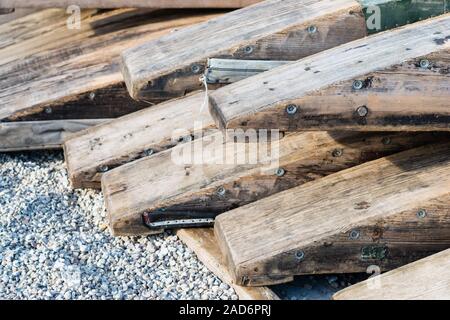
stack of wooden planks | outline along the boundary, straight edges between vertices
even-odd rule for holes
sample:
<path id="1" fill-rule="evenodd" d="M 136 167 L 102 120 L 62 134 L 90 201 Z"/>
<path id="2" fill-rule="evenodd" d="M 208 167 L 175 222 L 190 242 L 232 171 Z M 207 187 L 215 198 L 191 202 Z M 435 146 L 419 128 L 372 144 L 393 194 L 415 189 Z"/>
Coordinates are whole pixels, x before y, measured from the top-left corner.
<path id="1" fill-rule="evenodd" d="M 75 5 L 81 8 L 86 8 L 95 9 L 99 8 L 103 9 L 122 8 L 238 8 L 256 3 L 262 0 L 229 0 L 225 1 L 221 0 L 36 0 L 32 1 L 20 0 L 0 0 L 0 8 L 6 9 L 15 8 L 65 8 L 71 5 Z"/>
<path id="2" fill-rule="evenodd" d="M 52 148 L 60 148 L 65 137 L 69 134 L 123 115 L 148 107 L 148 103 L 135 101 L 128 96 L 120 69 L 120 53 L 125 49 L 175 31 L 181 27 L 207 20 L 220 14 L 220 12 L 202 11 L 156 11 L 152 10 L 120 9 L 110 11 L 86 10 L 81 13 L 80 29 L 68 29 L 67 24 L 68 15 L 63 9 L 47 9 L 1 25 L 0 27 L 0 151 Z"/>
<path id="3" fill-rule="evenodd" d="M 102 188 L 111 232 L 119 237 L 159 233 L 167 229 L 177 229 L 177 234 L 212 271 L 235 288 L 241 298 L 270 299 L 277 298 L 267 286 L 291 281 L 295 275 L 396 270 L 367 281 L 380 278 L 382 290 L 367 293 L 364 282 L 335 295 L 334 299 L 404 298 L 405 284 L 391 286 L 388 282 L 408 272 L 427 282 L 426 269 L 448 256 L 439 252 L 450 248 L 450 16 L 446 0 L 418 4 L 410 0 L 268 0 L 233 12 L 137 10 L 83 11 L 82 30 L 68 41 L 63 11 L 48 9 L 0 26 L 14 36 L 0 39 L 0 78 L 0 150 L 22 150 L 63 146 L 70 180 L 74 188 Z M 429 290 L 430 295 L 409 295 L 410 299 L 450 293 L 445 281 Z M 0 1 L 0 8 L 21 7 L 21 1 Z M 226 7 L 244 6 L 260 1 L 230 1 Z M 251 157 L 269 149 L 262 162 Z M 122 1 L 101 1 L 110 8 Z M 164 1 L 148 1 L 145 6 L 158 6 Z M 194 6 L 205 1 L 186 1 L 183 5 Z M 43 16 L 55 25 L 43 25 Z M 33 36 L 37 32 L 44 33 L 37 41 Z M 85 1 L 87 8 L 97 1 Z"/>

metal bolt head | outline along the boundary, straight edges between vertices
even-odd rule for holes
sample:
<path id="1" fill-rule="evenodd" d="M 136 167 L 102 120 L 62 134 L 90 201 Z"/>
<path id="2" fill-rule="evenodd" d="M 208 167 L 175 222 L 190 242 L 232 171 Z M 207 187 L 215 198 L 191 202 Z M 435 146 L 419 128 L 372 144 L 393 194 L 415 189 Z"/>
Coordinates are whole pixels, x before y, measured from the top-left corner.
<path id="1" fill-rule="evenodd" d="M 247 54 L 251 54 L 253 51 L 254 50 L 252 46 L 247 46 L 244 48 L 244 52 Z"/>
<path id="2" fill-rule="evenodd" d="M 304 252 L 300 250 L 301 251 L 297 251 L 295 254 L 296 259 L 300 261 L 304 259 L 305 255 L 305 253 Z"/>
<path id="3" fill-rule="evenodd" d="M 334 151 L 333 149 L 332 156 L 335 157 L 341 157 L 343 154 L 343 149 L 335 149 Z"/>
<path id="4" fill-rule="evenodd" d="M 360 236 L 360 232 L 356 230 L 352 230 L 349 235 L 349 237 L 351 240 L 355 240 L 359 238 Z"/>
<path id="5" fill-rule="evenodd" d="M 94 100 L 96 95 L 94 94 L 96 93 L 93 92 L 89 93 L 89 98 L 90 100 Z"/>
<path id="6" fill-rule="evenodd" d="M 390 145 L 392 141 L 390 137 L 385 137 L 382 139 L 382 143 L 385 145 Z"/>
<path id="7" fill-rule="evenodd" d="M 285 175 L 285 170 L 282 168 L 277 168 L 275 172 L 276 176 L 281 177 Z"/>
<path id="8" fill-rule="evenodd" d="M 293 114 L 297 113 L 297 111 L 298 109 L 296 105 L 292 104 L 286 107 L 286 111 L 288 115 L 295 115 Z"/>
<path id="9" fill-rule="evenodd" d="M 364 82 L 361 80 L 355 80 L 352 85 L 353 89 L 358 90 L 360 90 L 364 88 Z"/>
<path id="10" fill-rule="evenodd" d="M 361 117 L 365 117 L 367 116 L 369 111 L 367 107 L 365 106 L 362 106 L 358 107 L 356 111 L 359 116 Z"/>
<path id="11" fill-rule="evenodd" d="M 421 219 L 425 218 L 427 215 L 427 211 L 424 209 L 422 209 L 417 212 L 417 217 Z"/>
<path id="12" fill-rule="evenodd" d="M 221 187 L 217 188 L 216 193 L 220 196 L 224 196 L 226 194 L 226 190 L 222 185 Z"/>
<path id="13" fill-rule="evenodd" d="M 187 143 L 193 141 L 193 139 L 194 139 L 192 135 L 186 135 L 188 136 L 184 136 L 182 139 L 183 142 Z"/>
<path id="14" fill-rule="evenodd" d="M 47 106 L 44 110 L 45 113 L 47 114 L 51 114 L 52 112 L 52 108 L 48 107 Z"/>
<path id="15" fill-rule="evenodd" d="M 196 64 L 195 64 L 191 66 L 191 71 L 196 74 L 200 73 L 202 71 L 202 67 L 200 65 Z"/>
<path id="16" fill-rule="evenodd" d="M 426 69 L 428 69 L 430 66 L 430 61 L 426 59 L 421 59 L 423 60 L 420 60 L 419 64 L 421 68 Z"/>
<path id="17" fill-rule="evenodd" d="M 317 27 L 313 25 L 309 26 L 307 29 L 308 33 L 312 34 L 317 32 Z"/>
<path id="18" fill-rule="evenodd" d="M 154 150 L 152 149 L 148 149 L 144 151 L 145 156 L 150 156 L 154 154 Z"/>
<path id="19" fill-rule="evenodd" d="M 99 167 L 99 171 L 105 173 L 103 172 L 107 172 L 109 169 L 109 167 L 105 165 L 103 165 Z"/>

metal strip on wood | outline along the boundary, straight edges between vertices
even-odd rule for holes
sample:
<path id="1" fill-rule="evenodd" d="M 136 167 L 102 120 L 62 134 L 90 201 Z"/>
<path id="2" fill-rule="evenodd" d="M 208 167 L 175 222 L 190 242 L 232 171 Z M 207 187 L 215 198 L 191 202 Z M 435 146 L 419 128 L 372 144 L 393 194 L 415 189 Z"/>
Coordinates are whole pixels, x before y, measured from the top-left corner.
<path id="1" fill-rule="evenodd" d="M 280 61 L 256 60 L 222 59 L 213 58 L 208 60 L 206 75 L 207 84 L 228 84 L 236 82 L 286 64 L 291 61 Z"/>

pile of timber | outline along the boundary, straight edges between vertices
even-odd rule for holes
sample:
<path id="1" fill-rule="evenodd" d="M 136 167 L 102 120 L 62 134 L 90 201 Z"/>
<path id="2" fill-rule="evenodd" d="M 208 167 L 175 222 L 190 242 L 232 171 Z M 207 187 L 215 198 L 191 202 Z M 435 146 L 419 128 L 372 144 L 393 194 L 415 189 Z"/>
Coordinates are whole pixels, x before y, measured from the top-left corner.
<path id="1" fill-rule="evenodd" d="M 292 281 L 295 275 L 384 271 L 399 268 L 338 293 L 334 299 L 425 298 L 450 295 L 447 277 L 435 285 L 426 271 L 447 258 L 450 239 L 450 18 L 446 0 L 418 4 L 410 0 L 268 0 L 231 12 L 115 9 L 110 11 L 83 10 L 81 30 L 67 30 L 65 11 L 49 9 L 0 25 L 0 151 L 64 147 L 68 174 L 74 188 L 102 188 L 110 229 L 115 236 L 149 235 L 173 229 L 211 270 L 236 289 L 241 298 L 272 299 L 276 297 L 267 286 Z M 271 151 L 263 161 L 223 162 L 224 156 L 247 161 L 263 144 L 262 132 L 269 132 L 266 145 Z M 0 1 L 0 8 L 21 8 L 21 1 Z M 260 1 L 230 1 L 228 7 L 239 7 Z M 146 7 L 161 7 L 164 1 L 139 1 Z M 421 283 L 429 283 L 426 292 L 414 293 Z M 92 8 L 96 1 L 79 1 L 82 7 Z M 122 1 L 100 1 L 110 9 Z M 63 1 L 42 1 L 50 5 L 65 5 Z M 401 280 L 407 276 L 417 278 L 415 284 Z M 187 7 L 206 1 L 185 1 Z M 375 292 L 365 289 L 377 284 Z M 219 7 L 214 0 L 209 6 Z"/>

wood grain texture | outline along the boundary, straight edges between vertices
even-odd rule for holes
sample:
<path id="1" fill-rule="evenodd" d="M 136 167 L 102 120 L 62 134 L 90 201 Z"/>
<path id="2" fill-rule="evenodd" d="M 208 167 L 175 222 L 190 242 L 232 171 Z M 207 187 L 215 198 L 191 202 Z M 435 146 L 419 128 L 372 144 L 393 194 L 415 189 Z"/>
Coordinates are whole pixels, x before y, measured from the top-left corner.
<path id="1" fill-rule="evenodd" d="M 347 288 L 337 293 L 333 297 L 334 300 L 450 300 L 450 250 L 446 250 L 441 252 L 370 279 Z"/>
<path id="2" fill-rule="evenodd" d="M 217 124 L 222 128 L 274 128 L 291 131 L 302 130 L 350 130 L 373 131 L 402 130 L 450 130 L 450 62 L 449 58 L 450 38 L 450 14 L 355 41 L 258 75 L 220 89 L 210 94 L 210 108 Z M 358 90 L 353 87 L 354 80 L 361 80 L 362 88 Z M 296 106 L 297 112 L 289 114 L 286 109 L 291 105 Z M 420 60 L 429 62 L 428 66 L 420 67 Z"/>
<path id="3" fill-rule="evenodd" d="M 68 163 L 70 176 L 74 187 L 88 187 L 99 188 L 101 175 L 98 171 L 99 167 L 106 166 L 113 168 L 128 161 L 134 160 L 140 157 L 158 140 L 166 142 L 169 138 L 169 134 L 180 125 L 180 121 L 173 121 L 176 115 L 180 114 L 184 128 L 191 128 L 194 120 L 188 112 L 188 108 L 184 104 L 190 105 L 189 101 L 180 100 L 173 104 L 158 107 L 160 111 L 149 110 L 115 121 L 110 124 L 92 130 L 69 141 L 66 145 L 66 158 Z M 335 21 L 336 16 L 322 18 L 321 23 L 315 25 L 320 27 L 319 34 L 311 35 L 302 40 L 301 49 L 301 55 L 313 53 L 318 50 L 322 50 L 330 45 L 327 41 L 336 42 L 328 37 L 337 38 L 337 33 L 348 34 L 346 28 L 360 19 L 359 15 L 345 11 L 345 21 L 353 21 L 352 23 L 340 25 L 336 30 L 328 30 Z M 114 143 L 120 134 L 129 138 L 126 146 L 117 148 Z M 292 33 L 287 33 L 290 40 L 293 44 L 301 33 L 305 37 L 304 30 L 298 31 Z M 153 124 L 154 113 L 166 119 L 158 124 Z M 186 92 L 183 81 L 180 82 L 178 71 L 175 81 L 182 86 L 183 96 Z M 292 56 L 286 56 L 291 49 L 298 47 L 298 43 L 282 54 L 282 58 L 295 58 Z M 287 43 L 279 34 L 274 39 L 275 43 Z M 208 119 L 203 118 L 206 128 L 212 125 L 208 115 Z M 322 44 L 311 49 L 311 41 L 317 41 Z M 248 62 L 255 61 L 251 68 L 258 67 L 257 62 L 262 60 L 244 60 Z M 95 148 L 90 148 L 93 140 L 102 142 L 96 144 Z M 153 151 L 161 151 L 162 147 L 156 144 Z M 165 88 L 161 94 L 165 95 L 171 91 Z M 80 151 L 87 156 L 81 158 L 77 156 Z M 198 74 L 194 79 L 198 90 Z M 222 62 L 239 61 L 243 60 L 235 59 Z M 247 74 L 241 74 L 240 78 L 249 76 Z M 156 51 L 153 45 L 151 55 Z M 209 89 L 217 87 L 210 84 Z M 357 37 L 364 36 L 363 31 Z M 150 129 L 146 126 L 151 123 Z M 159 46 L 161 39 L 157 41 Z M 271 53 L 276 52 L 271 49 Z M 151 66 L 156 65 L 152 62 Z M 162 116 L 165 111 L 166 115 Z"/>
<path id="4" fill-rule="evenodd" d="M 0 8 L 65 8 L 75 4 L 81 8 L 101 8 L 105 9 L 116 8 L 238 8 L 256 3 L 262 0 L 259 0 L 184 0 L 35 0 L 31 1 L 25 0 L 0 0 Z"/>
<path id="5" fill-rule="evenodd" d="M 327 175 L 383 156 L 442 139 L 448 138 L 448 135 L 436 136 L 430 133 L 420 134 L 368 134 L 309 132 L 288 135 L 279 141 L 279 152 L 269 153 L 267 161 L 243 162 L 239 161 L 244 155 L 248 160 L 256 145 L 241 143 L 236 144 L 228 143 L 224 145 L 214 139 L 216 135 L 221 137 L 221 133 L 212 134 L 200 140 L 178 146 L 174 148 L 114 169 L 104 174 L 102 178 L 102 188 L 107 209 L 109 226 L 114 235 L 133 235 L 157 233 L 161 230 L 149 230 L 142 222 L 143 213 L 162 212 L 167 214 L 186 212 L 205 215 L 216 215 Z M 188 161 L 184 162 L 178 161 L 181 155 L 191 154 L 194 149 L 199 151 L 205 163 Z M 274 174 L 279 167 L 285 171 L 281 177 Z M 225 190 L 225 194 L 218 194 L 217 190 L 222 186 Z M 228 156 L 224 161 L 222 155 Z"/>
<path id="6" fill-rule="evenodd" d="M 206 130 L 215 126 L 206 107 L 200 112 L 206 96 L 201 93 L 157 105 L 125 116 L 99 126 L 94 127 L 72 136 L 64 142 L 65 157 L 70 181 L 74 188 L 100 188 L 100 181 L 102 173 L 99 168 L 106 167 L 112 169 L 121 165 L 146 156 L 150 153 L 156 153 L 172 147 L 183 141 L 184 137 L 192 137 L 195 122 L 201 123 L 201 129 Z"/>
<path id="7" fill-rule="evenodd" d="M 137 102 L 129 97 L 119 70 L 119 55 L 124 49 L 135 46 L 173 31 L 181 27 L 200 22 L 217 16 L 223 11 L 186 10 L 182 11 L 172 10 L 159 11 L 124 9 L 109 11 L 88 10 L 82 12 L 81 28 L 73 30 L 67 28 L 67 15 L 63 10 L 49 9 L 0 26 L 0 112 L 0 121 L 19 121 L 69 119 L 113 118 L 150 106 L 145 102 Z"/>
<path id="8" fill-rule="evenodd" d="M 0 123 L 0 152 L 47 149 L 54 149 L 61 148 L 65 138 L 76 132 L 98 125 L 110 119 L 98 119 L 86 120 L 64 120 L 17 122 L 7 123 Z"/>
<path id="9" fill-rule="evenodd" d="M 277 194 L 221 215 L 216 219 L 215 233 L 230 270 L 237 284 L 255 286 L 290 281 L 294 275 L 303 274 L 364 272 L 372 265 L 378 266 L 382 271 L 393 269 L 450 247 L 450 193 L 450 143 L 431 145 L 407 151 L 358 166 Z"/>
<path id="10" fill-rule="evenodd" d="M 234 289 L 240 300 L 279 300 L 278 296 L 268 287 L 264 287 L 252 288 L 240 286 L 235 284 L 225 264 L 223 263 L 221 253 L 215 239 L 213 229 L 209 228 L 205 228 L 203 229 L 181 229 L 176 232 L 177 236 L 194 252 L 199 260 L 212 272 L 219 278 Z"/>
<path id="11" fill-rule="evenodd" d="M 14 20 L 32 13 L 38 10 L 36 9 L 17 9 L 13 12 L 4 14 L 1 13 L 1 9 L 0 12 L 0 24 L 3 24 Z"/>
<path id="12" fill-rule="evenodd" d="M 355 0 L 268 0 L 250 7 L 238 10 L 201 24 L 196 25 L 125 51 L 122 55 L 122 71 L 130 94 L 134 99 L 151 101 L 163 97 L 177 97 L 201 88 L 199 77 L 206 67 L 208 58 L 222 58 L 264 60 L 295 60 L 362 37 L 366 35 L 366 26 L 361 7 Z M 315 32 L 307 32 L 310 26 L 316 26 Z"/>

